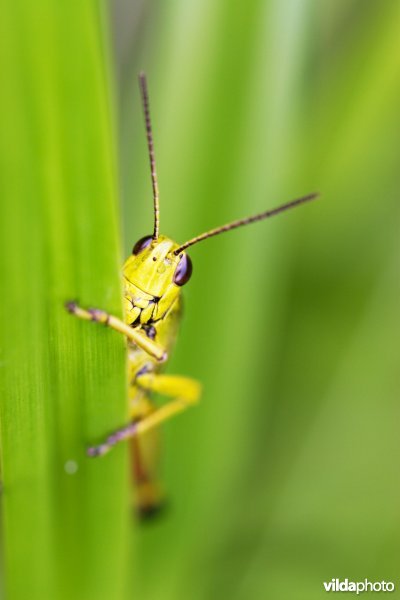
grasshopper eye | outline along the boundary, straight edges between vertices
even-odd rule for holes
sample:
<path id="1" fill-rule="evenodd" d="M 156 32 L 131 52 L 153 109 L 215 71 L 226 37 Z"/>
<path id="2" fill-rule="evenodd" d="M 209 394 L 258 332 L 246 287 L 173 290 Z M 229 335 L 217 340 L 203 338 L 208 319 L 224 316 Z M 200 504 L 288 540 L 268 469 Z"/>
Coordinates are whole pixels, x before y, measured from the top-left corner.
<path id="1" fill-rule="evenodd" d="M 143 251 L 144 249 L 150 245 L 153 240 L 153 236 L 146 236 L 137 241 L 133 248 L 132 253 L 134 255 L 136 255 Z"/>
<path id="2" fill-rule="evenodd" d="M 192 264 L 191 260 L 188 255 L 184 254 L 181 257 L 175 272 L 173 280 L 176 285 L 181 286 L 185 284 L 190 279 L 192 272 Z"/>

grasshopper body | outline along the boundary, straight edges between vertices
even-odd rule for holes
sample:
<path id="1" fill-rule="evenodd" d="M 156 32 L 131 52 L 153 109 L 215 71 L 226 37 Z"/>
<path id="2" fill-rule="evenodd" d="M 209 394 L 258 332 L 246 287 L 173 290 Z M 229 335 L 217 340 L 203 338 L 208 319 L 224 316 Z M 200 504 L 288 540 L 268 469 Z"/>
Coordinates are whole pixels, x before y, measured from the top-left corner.
<path id="1" fill-rule="evenodd" d="M 99 309 L 85 309 L 72 302 L 65 304 L 68 310 L 80 318 L 102 323 L 122 333 L 127 339 L 128 347 L 129 399 L 130 423 L 108 436 L 100 445 L 88 448 L 87 454 L 93 457 L 107 454 L 118 442 L 131 439 L 133 472 L 136 485 L 136 503 L 140 516 L 152 515 L 160 506 L 161 494 L 156 481 L 157 458 L 156 443 L 153 437 L 159 424 L 197 402 L 200 396 L 200 383 L 186 377 L 162 374 L 161 370 L 175 341 L 180 318 L 181 300 L 181 288 L 190 278 L 192 271 L 191 260 L 184 250 L 203 240 L 238 227 L 270 217 L 317 197 L 317 194 L 310 194 L 268 211 L 224 225 L 195 237 L 180 245 L 168 238 L 159 234 L 159 197 L 151 128 L 146 80 L 142 73 L 139 78 L 143 102 L 153 188 L 154 212 L 154 229 L 153 234 L 140 239 L 135 245 L 123 268 L 124 298 L 124 317 L 123 321 Z M 167 403 L 157 408 L 152 400 L 152 391 L 170 398 Z"/>
<path id="2" fill-rule="evenodd" d="M 157 442 L 154 438 L 154 430 L 158 424 L 198 401 L 201 386 L 195 381 L 185 377 L 161 374 L 161 369 L 175 341 L 181 313 L 181 286 L 188 281 L 192 270 L 189 258 L 183 250 L 176 254 L 179 245 L 164 236 L 158 236 L 157 241 L 150 235 L 136 242 L 131 256 L 126 261 L 123 270 L 124 296 L 124 322 L 98 309 L 85 310 L 71 301 L 66 308 L 78 317 L 103 323 L 127 335 L 128 345 L 129 408 L 131 421 L 129 425 L 112 434 L 100 445 L 88 449 L 89 456 L 100 456 L 106 454 L 117 443 L 125 439 L 131 439 L 133 474 L 136 486 L 136 503 L 140 516 L 148 516 L 160 507 L 161 493 L 156 481 L 157 459 Z M 151 399 L 151 392 L 157 392 L 173 399 L 162 407 L 156 408 Z"/>

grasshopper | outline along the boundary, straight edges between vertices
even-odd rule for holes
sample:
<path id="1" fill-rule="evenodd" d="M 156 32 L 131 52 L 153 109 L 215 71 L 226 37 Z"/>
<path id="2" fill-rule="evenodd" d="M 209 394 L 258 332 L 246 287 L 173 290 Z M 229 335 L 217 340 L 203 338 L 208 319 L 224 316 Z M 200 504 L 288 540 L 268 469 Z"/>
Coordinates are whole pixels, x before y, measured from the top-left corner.
<path id="1" fill-rule="evenodd" d="M 163 422 L 198 402 L 201 392 L 201 386 L 197 381 L 183 376 L 163 374 L 161 370 L 175 341 L 181 314 L 181 289 L 190 279 L 192 272 L 192 263 L 186 252 L 188 248 L 206 239 L 248 224 L 268 218 L 316 198 L 318 194 L 314 193 L 301 197 L 278 207 L 213 229 L 179 244 L 159 232 L 159 193 L 146 76 L 140 72 L 139 83 L 144 115 L 153 194 L 154 218 L 153 234 L 141 238 L 134 246 L 132 254 L 126 261 L 123 268 L 124 306 L 124 321 L 98 308 L 85 309 L 74 302 L 66 302 L 67 310 L 79 318 L 103 324 L 121 333 L 127 339 L 128 351 L 129 401 L 130 421 L 127 425 L 110 434 L 101 444 L 87 448 L 87 456 L 94 457 L 105 455 L 117 444 L 125 440 L 131 440 L 133 457 L 133 467 L 139 515 L 146 516 L 151 514 L 159 508 L 161 495 L 154 478 L 154 456 L 146 457 L 145 434 L 156 428 Z M 156 407 L 151 398 L 153 391 L 171 399 L 160 407 Z"/>

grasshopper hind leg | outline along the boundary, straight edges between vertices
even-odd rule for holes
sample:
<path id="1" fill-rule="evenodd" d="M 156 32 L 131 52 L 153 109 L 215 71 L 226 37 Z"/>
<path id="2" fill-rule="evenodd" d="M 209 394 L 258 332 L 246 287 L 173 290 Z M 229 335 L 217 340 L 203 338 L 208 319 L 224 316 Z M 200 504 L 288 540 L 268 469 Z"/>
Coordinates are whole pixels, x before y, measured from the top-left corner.
<path id="1" fill-rule="evenodd" d="M 132 477 L 134 485 L 134 495 L 133 504 L 137 515 L 141 521 L 151 521 L 164 513 L 168 503 L 159 482 L 158 473 L 158 455 L 155 456 L 154 445 L 157 445 L 156 454 L 158 454 L 158 439 L 154 440 L 154 436 L 159 432 L 154 431 L 149 435 L 145 436 L 141 439 L 133 438 L 130 443 L 132 471 Z"/>

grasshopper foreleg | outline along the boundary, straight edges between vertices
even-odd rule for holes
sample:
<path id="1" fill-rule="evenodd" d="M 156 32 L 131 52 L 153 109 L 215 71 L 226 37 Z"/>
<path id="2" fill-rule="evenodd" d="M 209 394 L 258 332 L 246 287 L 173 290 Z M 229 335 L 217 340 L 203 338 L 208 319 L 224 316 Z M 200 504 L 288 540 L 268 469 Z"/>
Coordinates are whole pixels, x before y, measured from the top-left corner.
<path id="1" fill-rule="evenodd" d="M 100 309 L 95 308 L 87 309 L 83 309 L 75 302 L 68 302 L 65 306 L 68 311 L 79 318 L 103 324 L 123 334 L 131 341 L 150 355 L 155 358 L 160 362 L 167 360 L 167 354 L 163 348 L 140 331 L 134 329 L 125 323 L 120 319 Z"/>

